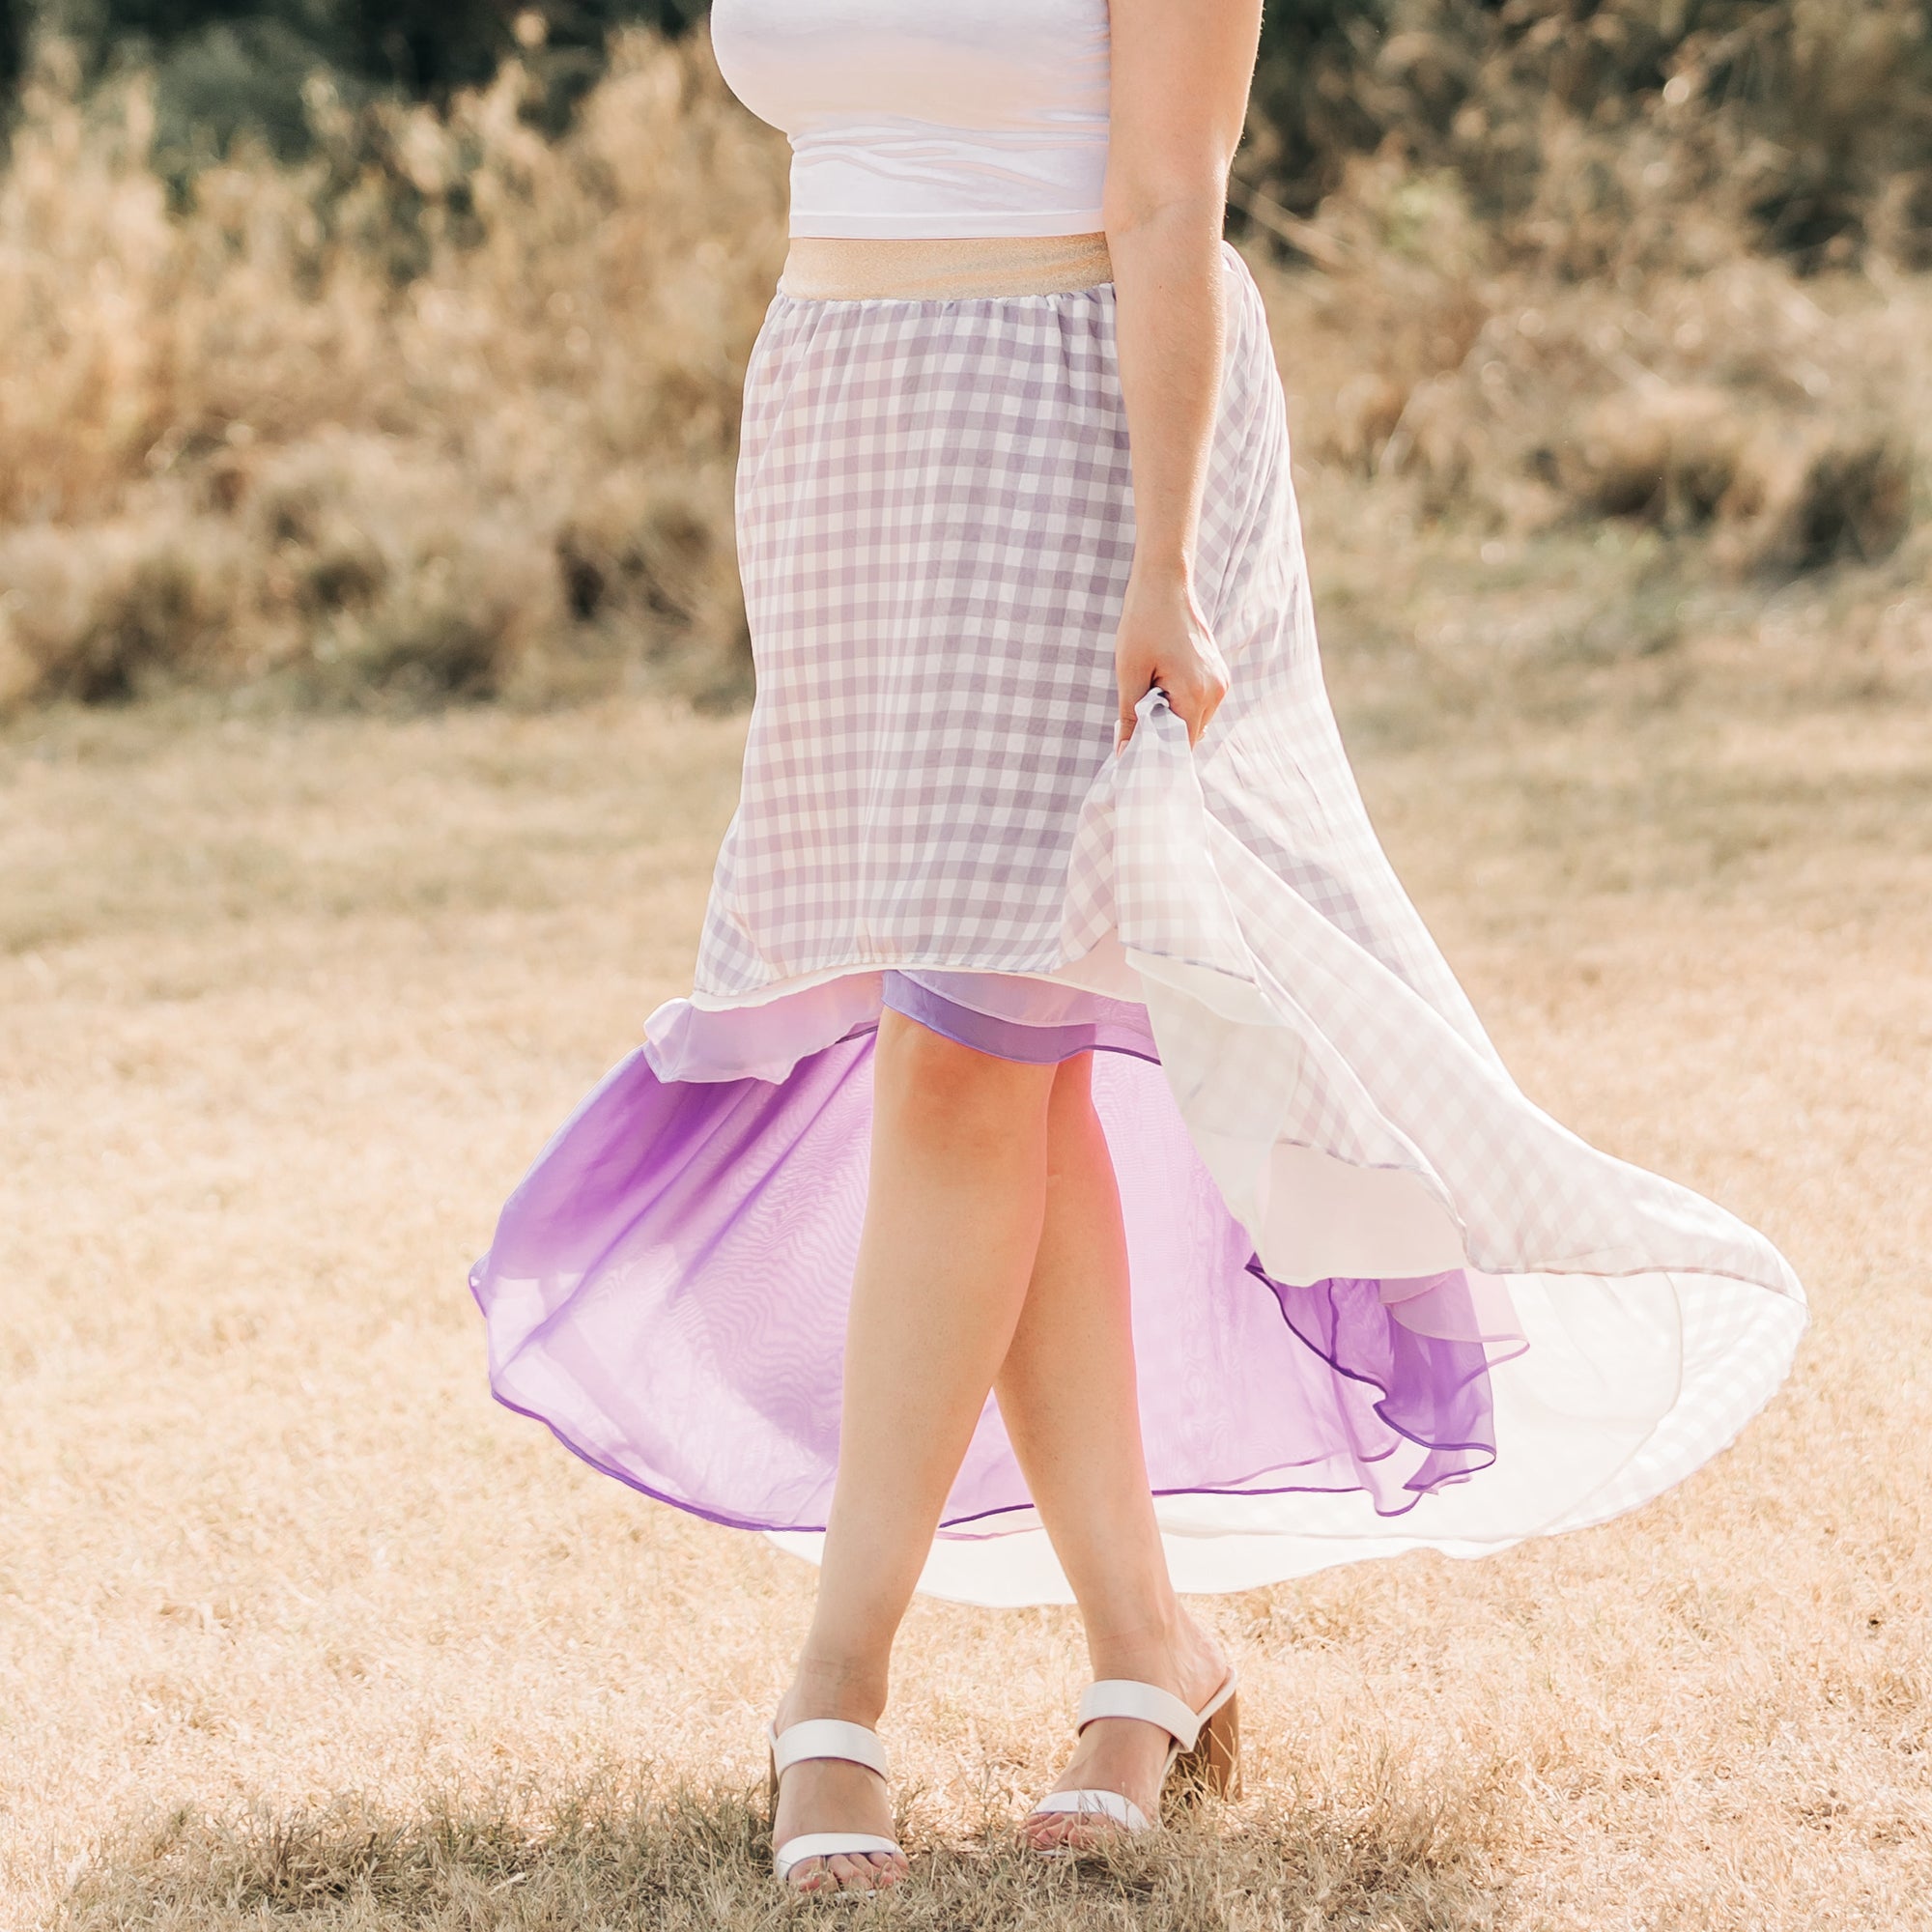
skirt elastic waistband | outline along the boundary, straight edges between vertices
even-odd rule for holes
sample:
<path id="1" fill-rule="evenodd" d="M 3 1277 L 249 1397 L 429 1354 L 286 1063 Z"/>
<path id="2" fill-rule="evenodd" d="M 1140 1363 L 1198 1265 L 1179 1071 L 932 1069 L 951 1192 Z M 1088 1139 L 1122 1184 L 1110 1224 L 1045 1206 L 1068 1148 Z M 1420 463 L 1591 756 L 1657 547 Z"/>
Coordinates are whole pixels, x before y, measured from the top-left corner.
<path id="1" fill-rule="evenodd" d="M 1073 236 L 867 240 L 793 238 L 779 286 L 781 294 L 803 300 L 909 299 L 933 300 L 995 298 L 1079 292 L 1111 282 L 1112 267 L 1104 234 Z"/>

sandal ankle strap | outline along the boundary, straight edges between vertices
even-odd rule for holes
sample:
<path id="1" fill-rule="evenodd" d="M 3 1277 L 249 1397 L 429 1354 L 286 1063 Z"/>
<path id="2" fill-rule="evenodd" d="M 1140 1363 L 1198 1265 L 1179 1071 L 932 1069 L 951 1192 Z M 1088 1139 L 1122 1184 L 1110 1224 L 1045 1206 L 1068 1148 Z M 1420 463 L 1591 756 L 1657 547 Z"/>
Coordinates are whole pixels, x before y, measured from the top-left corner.
<path id="1" fill-rule="evenodd" d="M 813 1760 L 836 1760 L 856 1763 L 884 1778 L 888 1776 L 888 1760 L 882 1744 L 874 1730 L 857 1723 L 829 1719 L 803 1720 L 789 1726 L 781 1733 L 772 1732 L 770 1740 L 774 1768 L 780 1777 L 794 1764 Z"/>

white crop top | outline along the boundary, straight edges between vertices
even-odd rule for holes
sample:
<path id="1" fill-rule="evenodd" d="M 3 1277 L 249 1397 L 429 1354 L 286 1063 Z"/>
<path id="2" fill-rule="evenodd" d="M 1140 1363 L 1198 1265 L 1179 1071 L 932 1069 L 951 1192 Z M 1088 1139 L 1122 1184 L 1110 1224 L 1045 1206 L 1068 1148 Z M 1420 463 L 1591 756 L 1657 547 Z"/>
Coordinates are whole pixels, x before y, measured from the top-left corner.
<path id="1" fill-rule="evenodd" d="M 803 237 L 866 238 L 1024 237 L 1098 232 L 1109 122 L 1109 11 L 1107 0 L 714 0 L 710 26 L 716 57 L 728 85 L 752 112 L 786 132 L 792 144 L 790 233 Z"/>

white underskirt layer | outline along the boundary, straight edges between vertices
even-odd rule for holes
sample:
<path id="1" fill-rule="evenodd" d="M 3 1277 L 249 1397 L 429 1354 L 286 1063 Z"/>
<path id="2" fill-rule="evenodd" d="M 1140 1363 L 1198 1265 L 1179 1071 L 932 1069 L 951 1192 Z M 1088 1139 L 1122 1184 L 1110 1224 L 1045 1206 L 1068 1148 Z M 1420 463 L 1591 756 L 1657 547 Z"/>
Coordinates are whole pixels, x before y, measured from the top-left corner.
<path id="1" fill-rule="evenodd" d="M 1521 1355 L 1490 1370 L 1497 1445 L 1496 1464 L 1470 1482 L 1423 1497 L 1405 1518 L 1378 1518 L 1365 1493 L 1157 1497 L 1171 1577 L 1182 1593 L 1220 1593 L 1257 1587 L 1349 1563 L 1429 1549 L 1459 1560 L 1491 1554 L 1534 1536 L 1585 1527 L 1626 1513 L 1676 1485 L 1727 1446 L 1781 1383 L 1805 1321 L 1802 1307 L 1746 1284 L 1662 1274 L 1586 1285 L 1571 1277 L 1510 1277 L 1507 1291 L 1529 1346 Z M 989 1607 L 1073 1601 L 1044 1531 L 1030 1512 L 999 1520 L 995 1533 L 975 1539 L 954 1531 L 936 1539 L 920 1579 L 922 1593 Z M 771 1540 L 793 1554 L 817 1562 L 823 1537 L 777 1532 Z"/>

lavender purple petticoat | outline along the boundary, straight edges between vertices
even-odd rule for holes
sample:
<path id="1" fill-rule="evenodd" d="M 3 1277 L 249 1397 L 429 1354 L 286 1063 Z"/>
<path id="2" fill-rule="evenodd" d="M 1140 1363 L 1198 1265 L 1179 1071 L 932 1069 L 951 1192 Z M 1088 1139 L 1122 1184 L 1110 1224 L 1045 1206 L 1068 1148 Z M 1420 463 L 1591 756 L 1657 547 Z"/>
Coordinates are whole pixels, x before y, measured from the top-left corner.
<path id="1" fill-rule="evenodd" d="M 1182 1589 L 1227 1589 L 1413 1548 L 1466 1556 L 1617 1514 L 1667 1487 L 1723 1446 L 1782 1379 L 1805 1319 L 1798 1282 L 1765 1238 L 1697 1195 L 1590 1149 L 1521 1096 L 1386 865 L 1361 806 L 1322 693 L 1276 381 L 1258 297 L 1230 255 L 1231 336 L 1203 521 L 1199 582 L 1234 683 L 1198 749 L 1155 696 L 1116 757 L 1111 638 L 1133 536 L 1124 426 L 1113 358 L 1111 290 L 990 301 L 775 302 L 748 377 L 739 542 L 759 680 L 740 809 L 721 854 L 692 999 L 674 1002 L 554 1139 L 513 1196 L 471 1283 L 488 1320 L 493 1387 L 599 1467 L 662 1499 L 813 1554 L 834 1478 L 845 1304 L 865 1204 L 872 1033 L 886 1006 L 980 1051 L 1042 1063 L 1088 1051 L 1127 1224 L 1145 1437 L 1172 1570 Z M 990 1401 L 947 1507 L 922 1587 L 987 1604 L 1063 1600 L 1066 1592 Z"/>
<path id="2" fill-rule="evenodd" d="M 864 1209 L 871 1024 L 803 1059 L 788 1081 L 660 1082 L 640 1050 L 612 1072 L 508 1206 L 489 1265 L 497 1278 L 553 1273 L 569 1282 L 564 1324 L 531 1329 L 554 1387 L 538 1413 L 585 1460 L 651 1494 L 736 1527 L 822 1530 L 833 1475 L 844 1306 Z M 980 1050 L 1038 1062 L 1100 1048 L 1127 1061 L 1096 1069 L 1097 1103 L 1110 1133 L 1131 1142 L 1122 1184 L 1135 1252 L 1169 1263 L 1135 1288 L 1136 1350 L 1163 1366 L 1145 1394 L 1152 1482 L 1159 1492 L 1363 1489 L 1385 1515 L 1409 1509 L 1418 1493 L 1484 1467 L 1495 1455 L 1487 1387 L 1488 1350 L 1520 1345 L 1483 1330 L 1460 1272 L 1401 1284 L 1405 1316 L 1429 1311 L 1428 1332 L 1402 1325 L 1375 1281 L 1332 1280 L 1302 1287 L 1271 1281 L 1168 1112 L 1150 1037 L 1120 1014 L 1067 1026 L 1032 1027 L 981 1013 L 889 974 L 883 1003 Z M 981 1431 L 946 1511 L 949 1528 L 1030 1507 L 1023 1483 L 995 1425 Z M 1427 1448 L 1426 1462 L 1397 1474 L 1390 1457 L 1405 1440 Z M 638 1412 L 638 1388 L 654 1390 L 649 1416 Z"/>

